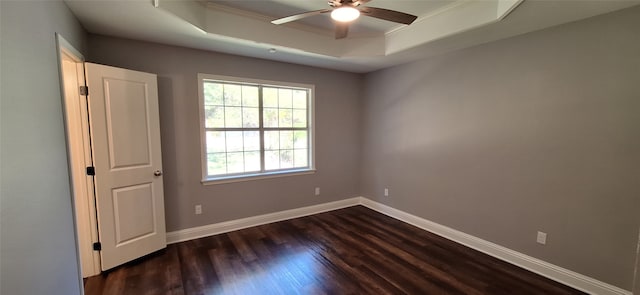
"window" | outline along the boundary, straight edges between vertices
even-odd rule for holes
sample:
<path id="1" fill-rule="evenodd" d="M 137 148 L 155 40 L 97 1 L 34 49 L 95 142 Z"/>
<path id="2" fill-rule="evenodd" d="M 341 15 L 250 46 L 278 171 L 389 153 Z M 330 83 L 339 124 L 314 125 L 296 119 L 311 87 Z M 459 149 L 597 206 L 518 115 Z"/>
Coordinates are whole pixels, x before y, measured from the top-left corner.
<path id="1" fill-rule="evenodd" d="M 203 174 L 203 182 L 226 182 L 258 177 L 271 177 L 313 171 L 313 86 L 280 82 L 248 80 L 248 79 L 198 74 L 200 103 Z"/>

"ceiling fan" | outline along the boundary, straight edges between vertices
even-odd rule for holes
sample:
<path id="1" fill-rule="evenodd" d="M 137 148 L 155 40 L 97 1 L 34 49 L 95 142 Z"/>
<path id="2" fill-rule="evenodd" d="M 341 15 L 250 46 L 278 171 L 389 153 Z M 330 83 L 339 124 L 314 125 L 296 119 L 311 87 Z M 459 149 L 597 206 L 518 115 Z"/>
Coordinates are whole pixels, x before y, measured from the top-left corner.
<path id="1" fill-rule="evenodd" d="M 416 16 L 397 11 L 386 9 L 373 7 L 363 6 L 372 0 L 330 0 L 328 3 L 332 8 L 318 10 L 306 12 L 289 16 L 271 21 L 271 23 L 278 25 L 298 20 L 312 16 L 331 12 L 331 16 L 335 21 L 336 26 L 335 39 L 341 39 L 347 37 L 350 22 L 358 18 L 361 14 L 367 16 L 389 21 L 409 25 L 418 18 Z"/>

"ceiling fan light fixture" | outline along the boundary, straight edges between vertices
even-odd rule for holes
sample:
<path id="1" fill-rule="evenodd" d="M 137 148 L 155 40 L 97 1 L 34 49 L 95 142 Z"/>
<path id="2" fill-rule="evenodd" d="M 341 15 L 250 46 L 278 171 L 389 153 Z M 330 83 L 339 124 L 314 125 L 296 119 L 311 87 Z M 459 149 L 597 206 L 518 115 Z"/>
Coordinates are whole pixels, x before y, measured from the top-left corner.
<path id="1" fill-rule="evenodd" d="M 335 21 L 342 22 L 350 22 L 356 19 L 360 16 L 360 11 L 355 8 L 351 7 L 340 7 L 335 9 L 331 12 L 331 16 Z"/>

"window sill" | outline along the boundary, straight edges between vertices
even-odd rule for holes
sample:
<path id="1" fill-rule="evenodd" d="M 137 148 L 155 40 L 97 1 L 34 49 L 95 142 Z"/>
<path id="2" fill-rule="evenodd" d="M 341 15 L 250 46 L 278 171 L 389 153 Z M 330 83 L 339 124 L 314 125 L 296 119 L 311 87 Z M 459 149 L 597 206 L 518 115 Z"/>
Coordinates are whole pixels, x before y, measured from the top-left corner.
<path id="1" fill-rule="evenodd" d="M 204 185 L 212 185 L 242 182 L 257 180 L 284 177 L 313 174 L 317 171 L 314 169 L 306 169 L 302 170 L 283 171 L 257 174 L 237 176 L 225 177 L 203 179 L 201 182 Z"/>

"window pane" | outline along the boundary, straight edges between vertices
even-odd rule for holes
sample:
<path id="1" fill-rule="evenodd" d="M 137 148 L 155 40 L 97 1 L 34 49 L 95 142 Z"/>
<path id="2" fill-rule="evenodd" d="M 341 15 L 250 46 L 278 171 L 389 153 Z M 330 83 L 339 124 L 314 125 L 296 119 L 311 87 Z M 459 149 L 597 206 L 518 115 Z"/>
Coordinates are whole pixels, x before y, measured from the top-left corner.
<path id="1" fill-rule="evenodd" d="M 250 108 L 244 107 L 243 109 L 242 107 L 243 119 L 242 121 L 243 127 L 255 128 L 259 127 L 259 109 L 257 108 Z"/>
<path id="2" fill-rule="evenodd" d="M 226 153 L 213 153 L 207 155 L 207 166 L 208 170 L 207 171 L 208 175 L 215 175 L 226 174 Z"/>
<path id="3" fill-rule="evenodd" d="M 295 150 L 294 151 L 294 167 L 307 167 L 308 165 L 308 150 L 306 149 L 297 149 Z"/>
<path id="4" fill-rule="evenodd" d="M 234 152 L 243 151 L 243 132 L 241 131 L 229 131 L 224 133 L 226 133 L 226 148 L 227 152 Z"/>
<path id="5" fill-rule="evenodd" d="M 203 86 L 205 101 L 205 105 L 223 105 L 223 88 L 222 84 L 218 83 L 210 82 L 204 82 Z"/>
<path id="6" fill-rule="evenodd" d="M 224 127 L 224 111 L 223 107 L 211 106 L 206 106 L 205 109 L 205 119 L 206 117 L 205 126 L 208 128 L 220 128 Z"/>
<path id="7" fill-rule="evenodd" d="M 264 127 L 278 127 L 278 110 L 273 108 L 264 108 L 263 113 Z"/>
<path id="8" fill-rule="evenodd" d="M 269 86 L 259 85 L 249 82 L 228 82 L 208 80 L 200 80 L 203 87 L 203 104 L 205 131 L 205 149 L 207 176 L 217 176 L 261 173 L 268 171 L 309 167 L 311 160 L 309 154 L 311 150 L 309 129 L 311 122 L 310 111 L 311 105 L 311 89 L 298 89 L 285 86 Z"/>
<path id="9" fill-rule="evenodd" d="M 264 146 L 265 150 L 278 150 L 279 148 L 279 131 L 265 131 L 264 134 L 264 139 L 265 141 Z"/>
<path id="10" fill-rule="evenodd" d="M 307 114 L 306 110 L 293 110 L 293 127 L 307 127 Z"/>
<path id="11" fill-rule="evenodd" d="M 256 86 L 242 86 L 242 105 L 246 107 L 259 107 L 258 87 Z"/>
<path id="12" fill-rule="evenodd" d="M 272 170 L 279 169 L 280 167 L 280 151 L 265 151 L 265 170 Z"/>
<path id="13" fill-rule="evenodd" d="M 254 152 L 245 152 L 244 155 L 245 172 L 251 172 L 260 171 L 260 152 L 256 151 Z"/>
<path id="14" fill-rule="evenodd" d="M 278 99 L 279 103 L 278 107 L 281 108 L 292 108 L 292 90 L 290 89 L 279 89 L 278 94 Z"/>
<path id="15" fill-rule="evenodd" d="M 292 168 L 293 166 L 293 150 L 281 150 L 280 153 L 280 168 Z"/>
<path id="16" fill-rule="evenodd" d="M 280 149 L 292 149 L 293 147 L 293 131 L 280 131 Z"/>
<path id="17" fill-rule="evenodd" d="M 279 127 L 292 127 L 292 110 L 290 109 L 279 109 Z"/>
<path id="18" fill-rule="evenodd" d="M 265 88 L 267 87 L 263 88 L 263 107 L 268 107 L 277 108 L 278 106 L 278 93 L 276 88 Z"/>
<path id="19" fill-rule="evenodd" d="M 206 141 L 207 153 L 219 153 L 224 152 L 226 151 L 225 136 L 224 132 L 219 132 L 207 131 L 206 134 Z"/>
<path id="20" fill-rule="evenodd" d="M 307 148 L 308 142 L 307 131 L 294 131 L 294 148 L 298 149 L 301 148 Z"/>
<path id="21" fill-rule="evenodd" d="M 242 96 L 241 87 L 240 85 L 225 84 L 227 85 L 224 85 L 224 102 L 225 106 L 241 106 L 241 100 Z"/>
<path id="22" fill-rule="evenodd" d="M 242 152 L 239 152 L 235 153 L 227 153 L 227 169 L 228 173 L 239 173 L 244 172 L 244 153 Z"/>
<path id="23" fill-rule="evenodd" d="M 245 131 L 243 132 L 244 138 L 244 151 L 259 151 L 260 149 L 260 144 L 259 131 Z"/>
<path id="24" fill-rule="evenodd" d="M 242 127 L 242 108 L 240 107 L 225 107 L 225 126 L 223 127 L 231 128 L 235 128 Z"/>
<path id="25" fill-rule="evenodd" d="M 292 104 L 293 108 L 300 109 L 306 109 L 307 107 L 307 92 L 303 90 L 294 90 L 293 93 L 293 102 Z"/>

